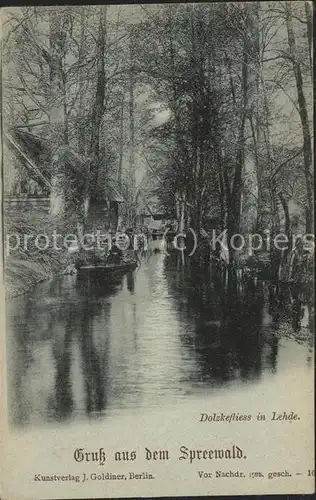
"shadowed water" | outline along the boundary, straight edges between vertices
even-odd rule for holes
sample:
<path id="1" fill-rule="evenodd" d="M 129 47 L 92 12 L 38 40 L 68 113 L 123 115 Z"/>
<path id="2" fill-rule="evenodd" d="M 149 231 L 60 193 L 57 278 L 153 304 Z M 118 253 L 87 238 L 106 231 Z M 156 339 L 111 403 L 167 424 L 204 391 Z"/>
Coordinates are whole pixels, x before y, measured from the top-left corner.
<path id="1" fill-rule="evenodd" d="M 88 276 L 65 276 L 40 284 L 29 294 L 7 301 L 9 411 L 11 422 L 18 425 L 42 424 L 62 420 L 94 419 L 124 411 L 135 411 L 167 405 L 174 402 L 191 400 L 198 395 L 208 400 L 215 391 L 237 388 L 244 384 L 249 384 L 249 391 L 273 381 L 276 385 L 283 372 L 297 367 L 313 374 L 313 337 L 311 324 L 313 297 L 311 291 L 298 292 L 285 288 L 276 296 L 270 283 L 252 281 L 226 288 L 205 270 L 198 273 L 179 267 L 179 262 L 162 254 L 153 254 L 143 259 L 139 268 L 110 284 L 103 280 L 97 281 Z"/>

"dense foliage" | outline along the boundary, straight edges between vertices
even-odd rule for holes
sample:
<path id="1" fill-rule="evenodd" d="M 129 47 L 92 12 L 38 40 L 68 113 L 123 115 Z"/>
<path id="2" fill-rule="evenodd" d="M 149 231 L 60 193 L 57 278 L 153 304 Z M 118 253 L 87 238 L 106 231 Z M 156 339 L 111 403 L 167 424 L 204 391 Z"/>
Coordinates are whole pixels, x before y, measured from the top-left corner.
<path id="1" fill-rule="evenodd" d="M 3 13 L 4 39 L 4 114 L 7 129 L 25 129 L 49 141 L 52 159 L 66 147 L 83 159 L 84 172 L 80 160 L 70 170 L 64 161 L 51 161 L 52 191 L 52 213 L 64 212 L 67 200 L 74 198 L 73 208 L 78 210 L 78 204 L 89 203 L 109 182 L 120 189 L 125 198 L 123 215 L 130 225 L 134 225 L 140 197 L 146 198 L 150 192 L 156 192 L 165 211 L 175 214 L 182 230 L 190 225 L 198 232 L 214 224 L 219 228 L 227 228 L 229 233 L 270 230 L 273 234 L 283 230 L 289 233 L 304 229 L 311 234 L 313 221 L 311 112 L 312 99 L 311 16 L 308 3 L 274 2 L 115 6 L 76 6 L 7 8 Z"/>

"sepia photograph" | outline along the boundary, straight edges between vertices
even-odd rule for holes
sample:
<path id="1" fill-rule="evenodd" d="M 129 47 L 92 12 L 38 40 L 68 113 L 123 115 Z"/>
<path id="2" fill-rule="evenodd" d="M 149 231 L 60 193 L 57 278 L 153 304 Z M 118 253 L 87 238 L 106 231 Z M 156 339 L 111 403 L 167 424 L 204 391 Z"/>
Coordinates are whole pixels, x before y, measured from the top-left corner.
<path id="1" fill-rule="evenodd" d="M 165 492 L 163 463 L 172 461 L 167 442 L 177 443 L 175 460 L 182 468 L 200 466 L 187 494 L 208 493 L 212 477 L 213 494 L 239 494 L 249 477 L 255 478 L 248 493 L 287 493 L 297 479 L 301 494 L 311 492 L 314 479 L 313 449 L 314 325 L 313 57 L 313 7 L 311 1 L 260 1 L 109 5 L 54 5 L 7 7 L 2 10 L 2 196 L 5 369 L 7 436 L 21 436 L 35 448 L 38 435 L 46 444 L 47 456 L 56 454 L 53 440 L 81 431 L 65 459 L 80 471 L 80 481 L 119 483 L 117 493 L 108 486 L 108 496 L 130 495 L 130 479 L 149 483 L 158 476 L 154 497 Z M 68 464 L 45 471 L 41 464 L 43 451 L 31 453 L 34 469 L 27 498 L 52 498 L 41 482 L 79 482 Z M 293 470 L 285 463 L 272 468 L 273 458 L 262 452 L 268 468 L 252 469 L 246 460 L 255 442 L 258 468 L 261 443 L 282 461 L 285 451 L 273 445 L 275 432 L 284 446 L 294 437 L 287 454 L 299 468 L 300 452 L 309 468 Z M 126 432 L 140 444 L 144 459 L 157 467 L 135 469 L 139 452 L 124 446 Z M 142 441 L 140 432 L 149 433 L 146 418 L 155 420 L 160 442 Z M 106 470 L 108 435 L 116 439 L 111 450 L 116 461 L 126 463 L 122 475 L 117 463 Z M 76 498 L 88 498 L 84 485 L 75 492 Z M 98 447 L 89 448 L 87 434 L 93 435 Z M 272 428 L 268 446 L 262 427 Z M 218 478 L 234 478 L 222 488 Z M 53 498 L 74 498 L 59 491 Z M 57 479 L 59 472 L 69 474 L 69 479 Z M 97 464 L 98 472 L 82 468 Z"/>

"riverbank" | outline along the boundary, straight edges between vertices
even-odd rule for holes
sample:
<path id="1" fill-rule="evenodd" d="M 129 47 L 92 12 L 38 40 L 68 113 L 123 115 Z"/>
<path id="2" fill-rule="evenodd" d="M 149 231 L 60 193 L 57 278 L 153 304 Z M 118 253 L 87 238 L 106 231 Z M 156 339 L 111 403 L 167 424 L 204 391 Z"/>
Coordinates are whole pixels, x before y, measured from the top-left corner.
<path id="1" fill-rule="evenodd" d="M 60 275 L 64 274 L 67 264 L 66 260 L 63 262 L 43 262 L 18 259 L 14 258 L 9 260 L 5 263 L 5 295 L 6 299 L 10 299 L 20 295 L 22 295 L 33 289 L 37 284 Z"/>
<path id="2" fill-rule="evenodd" d="M 77 228 L 78 218 L 76 214 L 70 214 L 65 218 L 53 219 L 46 213 L 19 212 L 14 214 L 10 213 L 6 215 L 6 225 L 5 229 L 6 237 L 6 252 L 8 252 L 5 262 L 4 274 L 5 292 L 6 299 L 12 298 L 30 291 L 35 285 L 48 279 L 64 274 L 67 267 L 71 261 L 71 254 L 67 248 L 41 247 L 35 243 L 37 237 L 41 235 L 44 240 L 53 241 L 53 234 L 64 235 L 74 234 Z"/>

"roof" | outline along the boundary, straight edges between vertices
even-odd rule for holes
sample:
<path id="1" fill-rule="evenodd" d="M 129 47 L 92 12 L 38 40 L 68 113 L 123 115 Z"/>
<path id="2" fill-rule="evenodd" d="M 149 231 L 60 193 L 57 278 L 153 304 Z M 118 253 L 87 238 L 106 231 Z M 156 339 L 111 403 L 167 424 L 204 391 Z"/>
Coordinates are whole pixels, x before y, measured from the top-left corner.
<path id="1" fill-rule="evenodd" d="M 161 205 L 157 196 L 153 195 L 149 196 L 147 196 L 143 193 L 141 193 L 138 197 L 139 202 L 137 210 L 139 214 L 147 216 L 155 217 L 159 217 L 163 212 Z"/>
<path id="2" fill-rule="evenodd" d="M 33 160 L 40 160 L 38 159 L 49 161 L 50 155 L 50 150 L 48 141 L 44 138 L 35 135 L 30 132 L 17 129 L 10 129 L 9 134 L 30 157 Z"/>
<path id="3" fill-rule="evenodd" d="M 155 220 L 151 220 L 147 225 L 150 230 L 158 230 L 162 228 L 163 227 L 161 221 Z"/>
<path id="4" fill-rule="evenodd" d="M 79 170 L 83 169 L 86 163 L 81 157 L 67 146 L 59 147 L 51 160 L 51 151 L 46 140 L 27 132 L 19 130 L 11 130 L 5 135 L 9 146 L 21 159 L 24 165 L 30 172 L 30 178 L 47 188 L 51 189 L 51 166 L 57 163 L 63 164 L 70 170 Z"/>
<path id="5" fill-rule="evenodd" d="M 16 131 L 5 134 L 9 148 L 13 150 L 22 160 L 27 169 L 31 171 L 32 178 L 42 185 L 45 185 L 46 188 L 51 188 L 50 179 L 50 175 L 45 170 L 45 168 L 40 168 L 39 165 L 43 166 L 47 163 L 49 158 L 48 151 L 45 146 L 43 146 L 39 138 L 27 132 Z"/>

